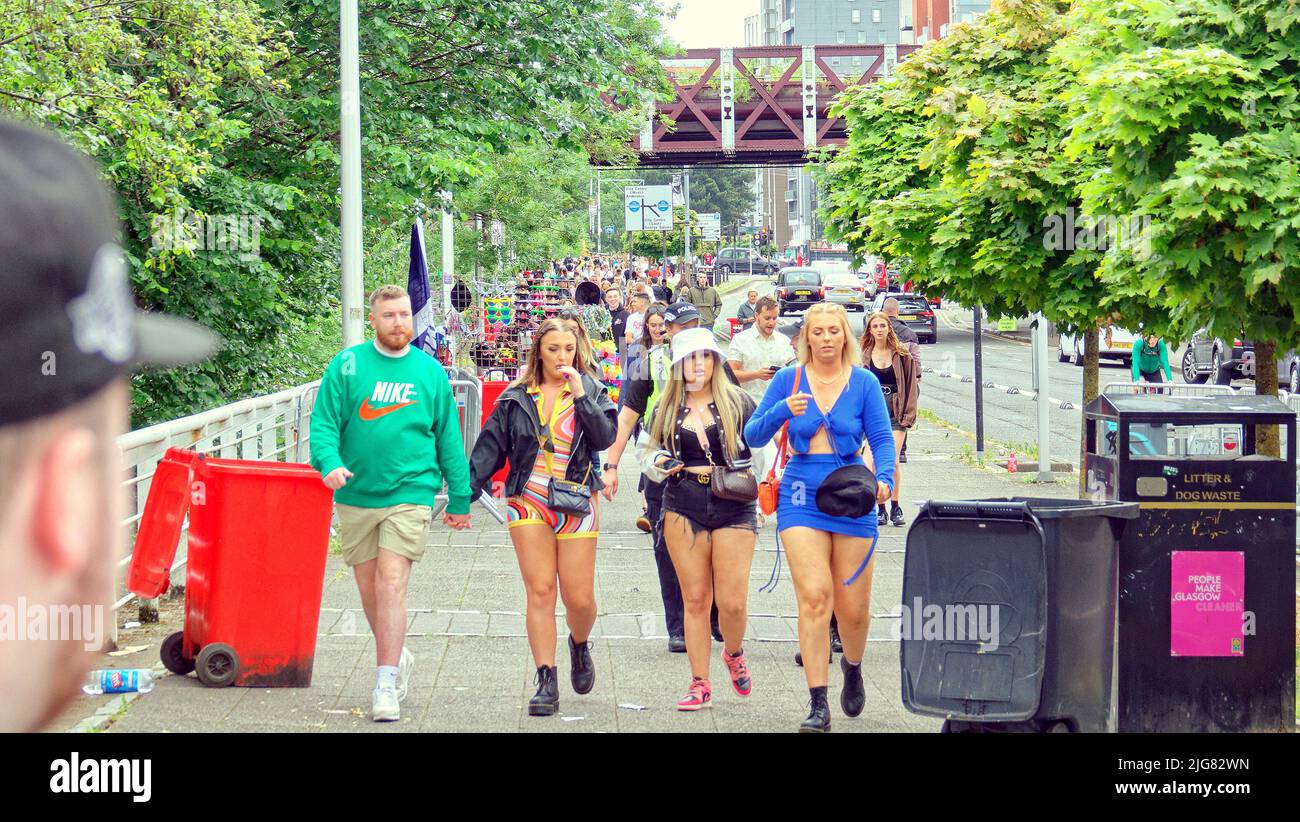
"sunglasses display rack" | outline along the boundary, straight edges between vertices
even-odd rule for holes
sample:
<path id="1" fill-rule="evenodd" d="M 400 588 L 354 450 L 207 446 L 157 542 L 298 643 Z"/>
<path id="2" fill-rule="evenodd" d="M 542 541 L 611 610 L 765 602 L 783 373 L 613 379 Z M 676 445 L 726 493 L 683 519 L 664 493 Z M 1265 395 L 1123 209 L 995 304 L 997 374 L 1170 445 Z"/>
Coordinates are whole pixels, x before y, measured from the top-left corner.
<path id="1" fill-rule="evenodd" d="M 518 279 L 514 291 L 514 302 L 513 311 L 519 313 L 527 313 L 535 324 L 539 324 L 546 319 L 554 317 L 558 314 L 566 300 L 571 300 L 573 292 L 573 280 L 566 278 L 557 278 L 552 275 L 545 275 L 540 271 L 522 271 Z"/>

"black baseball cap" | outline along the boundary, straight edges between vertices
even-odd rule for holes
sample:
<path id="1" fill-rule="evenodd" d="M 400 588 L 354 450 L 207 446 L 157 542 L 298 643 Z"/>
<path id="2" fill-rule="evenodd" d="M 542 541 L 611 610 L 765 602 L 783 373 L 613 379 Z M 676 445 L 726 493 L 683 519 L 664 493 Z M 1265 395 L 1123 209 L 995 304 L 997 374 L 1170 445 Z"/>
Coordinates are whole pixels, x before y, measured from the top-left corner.
<path id="1" fill-rule="evenodd" d="M 665 313 L 665 322 L 672 324 L 684 324 L 691 321 L 701 319 L 697 309 L 692 303 L 682 301 L 673 304 L 669 306 Z"/>
<path id="2" fill-rule="evenodd" d="M 116 203 L 92 163 L 48 133 L 0 118 L 0 319 L 0 346 L 6 354 L 0 360 L 0 426 L 52 413 L 79 402 L 130 370 L 144 366 L 178 366 L 206 359 L 218 348 L 219 337 L 198 324 L 172 316 L 137 310 L 132 297 L 125 254 L 116 242 L 119 231 Z"/>

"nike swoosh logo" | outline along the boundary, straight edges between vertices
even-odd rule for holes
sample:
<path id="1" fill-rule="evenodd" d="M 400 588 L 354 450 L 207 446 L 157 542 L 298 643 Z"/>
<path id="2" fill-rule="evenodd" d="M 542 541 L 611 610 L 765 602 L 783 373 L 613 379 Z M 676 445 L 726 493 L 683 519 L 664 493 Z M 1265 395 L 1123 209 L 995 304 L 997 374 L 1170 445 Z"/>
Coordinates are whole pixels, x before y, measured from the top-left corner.
<path id="1" fill-rule="evenodd" d="M 370 405 L 367 398 L 361 405 L 358 413 L 361 419 L 365 421 L 371 421 L 404 407 L 415 404 L 418 401 L 410 401 L 381 408 L 375 408 Z"/>

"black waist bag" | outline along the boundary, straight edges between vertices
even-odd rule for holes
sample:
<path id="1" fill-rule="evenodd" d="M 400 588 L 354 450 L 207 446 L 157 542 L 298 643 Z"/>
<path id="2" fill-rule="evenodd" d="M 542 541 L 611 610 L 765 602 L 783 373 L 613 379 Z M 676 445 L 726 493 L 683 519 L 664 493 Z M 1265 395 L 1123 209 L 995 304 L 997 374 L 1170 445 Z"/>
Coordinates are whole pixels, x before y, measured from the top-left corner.
<path id="1" fill-rule="evenodd" d="M 874 509 L 876 502 L 876 481 L 863 463 L 845 465 L 830 473 L 820 485 L 816 493 L 816 504 L 819 510 L 831 516 L 854 518 L 863 517 Z"/>

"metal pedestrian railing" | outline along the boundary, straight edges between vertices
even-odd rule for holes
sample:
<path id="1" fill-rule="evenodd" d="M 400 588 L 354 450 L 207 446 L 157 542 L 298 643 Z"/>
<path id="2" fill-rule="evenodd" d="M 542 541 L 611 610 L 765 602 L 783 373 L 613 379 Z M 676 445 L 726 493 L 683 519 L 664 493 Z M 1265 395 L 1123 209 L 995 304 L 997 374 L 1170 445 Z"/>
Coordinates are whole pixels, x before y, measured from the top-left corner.
<path id="1" fill-rule="evenodd" d="M 1174 383 L 1152 383 L 1112 382 L 1105 386 L 1102 393 L 1111 395 L 1134 394 L 1160 394 L 1179 397 L 1198 397 L 1228 395 L 1239 393 L 1237 389 L 1226 385 Z"/>
<path id="2" fill-rule="evenodd" d="M 129 514 L 122 524 L 129 529 L 129 544 L 133 546 L 156 467 L 168 448 L 181 447 L 222 458 L 300 462 L 309 460 L 310 417 L 319 386 L 319 380 L 276 393 L 244 400 L 194 415 L 140 429 L 121 436 L 117 442 L 127 475 L 122 485 L 130 495 Z M 131 561 L 133 549 L 117 563 L 114 611 L 110 636 L 115 644 L 117 637 L 116 611 L 137 598 L 124 587 L 125 570 Z M 183 526 L 176 557 L 171 570 L 173 574 L 186 564 L 187 521 Z M 143 602 L 142 616 L 156 610 L 156 602 Z"/>
<path id="3" fill-rule="evenodd" d="M 1300 395 L 1293 394 L 1285 390 L 1279 390 L 1279 397 L 1292 411 L 1300 415 Z M 1297 474 L 1296 499 L 1297 515 L 1300 519 L 1300 471 Z M 1298 562 L 1300 562 L 1300 532 L 1297 533 L 1297 552 Z"/>
<path id="4" fill-rule="evenodd" d="M 460 417 L 463 445 L 467 462 L 482 428 L 482 383 L 472 370 L 460 369 L 451 369 L 448 376 Z M 448 502 L 448 497 L 444 492 L 437 496 L 432 515 L 435 519 L 442 514 Z"/>
<path id="5" fill-rule="evenodd" d="M 449 374 L 449 379 L 458 410 L 461 415 L 461 426 L 466 458 L 468 459 L 481 430 L 482 418 L 482 383 L 472 370 L 454 369 Z"/>

